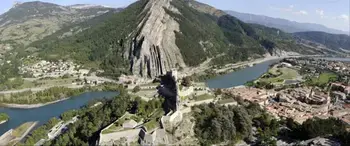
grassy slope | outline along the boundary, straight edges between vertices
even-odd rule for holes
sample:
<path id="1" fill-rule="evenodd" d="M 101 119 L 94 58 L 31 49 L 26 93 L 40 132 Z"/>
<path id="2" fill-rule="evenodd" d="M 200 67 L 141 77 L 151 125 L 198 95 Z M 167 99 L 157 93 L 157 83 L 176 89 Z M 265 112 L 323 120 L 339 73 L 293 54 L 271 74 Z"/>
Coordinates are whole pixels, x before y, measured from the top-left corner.
<path id="1" fill-rule="evenodd" d="M 310 80 L 312 81 L 311 84 L 317 85 L 321 85 L 329 83 L 331 80 L 337 78 L 337 75 L 332 73 L 323 73 L 317 78 L 315 77 Z"/>
<path id="2" fill-rule="evenodd" d="M 281 83 L 285 80 L 289 80 L 294 79 L 299 75 L 297 71 L 293 69 L 289 68 L 278 68 L 274 67 L 270 69 L 269 70 L 267 74 L 270 74 L 275 76 L 277 77 L 261 78 L 260 77 L 259 81 L 270 83 Z"/>

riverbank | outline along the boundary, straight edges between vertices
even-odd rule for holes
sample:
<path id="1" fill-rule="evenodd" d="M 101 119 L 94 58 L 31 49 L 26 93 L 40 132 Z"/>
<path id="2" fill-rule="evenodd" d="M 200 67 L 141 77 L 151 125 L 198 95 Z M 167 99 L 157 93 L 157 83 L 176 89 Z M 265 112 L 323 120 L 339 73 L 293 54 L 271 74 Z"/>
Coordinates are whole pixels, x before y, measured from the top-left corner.
<path id="1" fill-rule="evenodd" d="M 70 98 L 74 96 L 77 96 L 87 92 L 111 91 L 119 91 L 119 89 L 123 88 L 122 85 L 116 84 L 111 83 L 111 84 L 107 83 L 96 86 L 85 86 L 82 88 L 73 89 L 69 88 L 61 87 L 55 87 L 36 93 L 28 92 L 27 94 L 26 92 L 22 93 L 12 94 L 6 97 L 4 96 L 0 96 L 0 101 L 3 103 L 0 103 L 0 107 L 16 108 L 21 109 L 28 109 L 37 108 L 63 101 Z M 51 95 L 52 96 L 47 96 L 47 95 Z"/>
<path id="2" fill-rule="evenodd" d="M 46 103 L 30 104 L 12 104 L 0 103 L 0 107 L 14 108 L 21 109 L 30 109 L 37 108 L 52 104 L 63 101 L 68 99 L 70 98 L 64 98 L 62 99 Z"/>

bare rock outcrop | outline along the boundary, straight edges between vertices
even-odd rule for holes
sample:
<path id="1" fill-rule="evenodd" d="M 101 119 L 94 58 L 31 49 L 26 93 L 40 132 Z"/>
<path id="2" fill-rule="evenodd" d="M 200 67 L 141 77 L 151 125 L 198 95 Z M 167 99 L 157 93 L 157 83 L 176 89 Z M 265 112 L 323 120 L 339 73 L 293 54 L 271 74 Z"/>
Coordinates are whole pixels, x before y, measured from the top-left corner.
<path id="1" fill-rule="evenodd" d="M 176 20 L 166 13 L 165 9 L 170 10 L 176 13 L 180 12 L 173 6 L 169 3 L 173 0 L 150 0 L 144 8 L 144 12 L 147 14 L 139 25 L 137 29 L 138 33 L 133 39 L 131 46 L 129 59 L 130 59 L 131 66 L 130 71 L 132 71 L 134 75 L 138 75 L 144 77 L 152 77 L 164 74 L 173 68 L 180 67 L 186 67 L 182 57 L 180 51 L 175 42 L 176 38 L 174 31 L 180 32 L 179 25 Z"/>

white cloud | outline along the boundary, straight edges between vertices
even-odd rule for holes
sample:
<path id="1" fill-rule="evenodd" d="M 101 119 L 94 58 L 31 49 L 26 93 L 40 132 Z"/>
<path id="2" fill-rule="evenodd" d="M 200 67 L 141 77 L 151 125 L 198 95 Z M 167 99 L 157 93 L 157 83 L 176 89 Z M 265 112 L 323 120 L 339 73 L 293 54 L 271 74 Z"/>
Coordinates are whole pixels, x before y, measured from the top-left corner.
<path id="1" fill-rule="evenodd" d="M 338 19 L 341 19 L 347 22 L 349 21 L 349 15 L 343 14 L 339 16 L 338 15 Z"/>
<path id="2" fill-rule="evenodd" d="M 308 12 L 304 10 L 302 10 L 294 12 L 295 14 L 302 15 L 308 15 Z"/>
<path id="3" fill-rule="evenodd" d="M 293 5 L 289 5 L 288 7 L 283 7 L 281 8 L 273 6 L 268 7 L 273 10 L 276 10 L 284 12 L 288 12 L 299 15 L 308 15 L 308 12 L 304 10 L 297 10 L 293 9 L 296 7 Z"/>
<path id="4" fill-rule="evenodd" d="M 324 16 L 324 10 L 320 9 L 316 9 L 316 13 L 321 16 L 322 19 Z"/>

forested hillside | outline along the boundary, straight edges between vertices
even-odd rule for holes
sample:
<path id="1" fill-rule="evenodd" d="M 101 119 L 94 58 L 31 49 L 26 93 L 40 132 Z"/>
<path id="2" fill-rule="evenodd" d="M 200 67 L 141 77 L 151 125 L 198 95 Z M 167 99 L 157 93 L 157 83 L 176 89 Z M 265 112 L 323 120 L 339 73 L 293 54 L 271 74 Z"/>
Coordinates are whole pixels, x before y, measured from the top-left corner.
<path id="1" fill-rule="evenodd" d="M 316 53 L 312 50 L 308 50 L 295 43 L 291 35 L 276 29 L 258 25 L 244 23 L 238 19 L 210 6 L 190 0 L 178 0 L 174 1 L 168 0 L 162 2 L 155 0 L 140 0 L 126 8 L 121 12 L 116 14 L 112 13 L 108 13 L 77 25 L 71 26 L 32 44 L 31 46 L 40 49 L 39 53 L 41 57 L 48 60 L 57 59 L 72 59 L 85 65 L 97 67 L 105 70 L 105 75 L 112 77 L 117 77 L 121 74 L 133 74 L 150 77 L 160 74 L 166 70 L 176 67 L 186 67 L 181 63 L 183 59 L 186 66 L 197 66 L 209 58 L 213 58 L 212 63 L 221 65 L 259 57 L 267 53 L 273 55 L 280 54 L 281 51 L 297 52 L 307 54 L 311 54 Z M 65 32 L 73 28 L 85 28 L 69 35 L 65 35 Z M 175 38 L 172 38 L 172 33 L 174 33 Z M 165 12 L 161 12 L 160 6 Z M 155 19 L 161 17 L 165 19 Z M 179 29 L 175 28 L 178 24 Z M 153 27 L 157 26 L 158 30 Z M 171 44 L 173 40 L 175 44 Z M 177 54 L 178 50 L 181 54 Z"/>
<path id="2" fill-rule="evenodd" d="M 103 15 L 82 23 L 75 25 L 78 27 L 89 28 L 72 36 L 65 37 L 60 39 L 59 37 L 64 33 L 67 28 L 32 44 L 33 47 L 40 48 L 40 57 L 48 60 L 65 59 L 72 59 L 80 63 L 87 65 L 98 62 L 101 68 L 105 70 L 105 75 L 110 76 L 118 76 L 122 73 L 128 73 L 128 64 L 124 58 L 127 48 L 123 45 L 127 42 L 123 42 L 137 26 L 138 23 L 143 16 L 138 15 L 142 12 L 144 6 L 147 1 L 141 0 L 129 6 L 128 8 L 121 12 L 116 14 L 112 13 L 107 13 Z"/>

